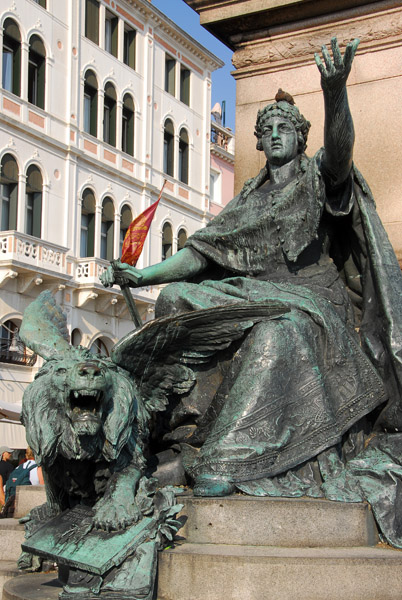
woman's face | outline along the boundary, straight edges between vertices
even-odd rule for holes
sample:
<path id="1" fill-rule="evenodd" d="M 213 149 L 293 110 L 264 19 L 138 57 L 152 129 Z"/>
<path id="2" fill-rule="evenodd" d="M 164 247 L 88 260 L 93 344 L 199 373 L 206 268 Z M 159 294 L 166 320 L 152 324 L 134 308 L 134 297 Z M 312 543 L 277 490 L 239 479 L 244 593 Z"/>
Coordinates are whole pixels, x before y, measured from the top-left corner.
<path id="1" fill-rule="evenodd" d="M 265 123 L 263 128 L 261 141 L 264 152 L 269 164 L 279 166 L 286 164 L 295 158 L 298 153 L 298 138 L 296 130 L 292 122 L 285 118 L 280 116 L 274 116 Z"/>

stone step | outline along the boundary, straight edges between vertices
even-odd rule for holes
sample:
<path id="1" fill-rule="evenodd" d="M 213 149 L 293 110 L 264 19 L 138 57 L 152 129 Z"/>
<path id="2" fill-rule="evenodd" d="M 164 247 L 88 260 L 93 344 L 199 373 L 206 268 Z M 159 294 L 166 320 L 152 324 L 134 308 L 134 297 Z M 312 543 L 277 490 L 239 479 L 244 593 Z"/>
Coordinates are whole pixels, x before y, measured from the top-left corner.
<path id="1" fill-rule="evenodd" d="M 267 598 L 275 600 L 400 600 L 402 596 L 402 552 L 386 548 L 278 548 L 252 546 L 193 544 L 188 543 L 160 553 L 157 600 L 259 600 Z M 5 584 L 1 600 L 57 600 L 61 587 L 54 574 L 27 574 L 8 580 Z"/>
<path id="2" fill-rule="evenodd" d="M 28 514 L 31 509 L 46 502 L 46 493 L 44 485 L 25 485 L 25 486 L 16 486 L 16 496 L 15 505 L 14 518 L 18 519 Z"/>
<path id="3" fill-rule="evenodd" d="M 254 546 L 196 544 L 187 543 L 160 553 L 157 600 L 258 600 L 267 598 L 274 600 L 400 600 L 402 596 L 402 552 L 392 549 L 376 547 L 366 548 L 278 548 Z"/>
<path id="4" fill-rule="evenodd" d="M 0 537 L 1 541 L 0 546 L 0 561 L 12 561 L 16 562 L 21 553 L 21 544 L 24 539 L 24 526 L 20 524 L 17 519 L 9 518 L 4 519 L 0 519 Z"/>
<path id="5" fill-rule="evenodd" d="M 308 546 L 312 547 L 361 546 L 375 545 L 378 541 L 378 533 L 370 507 L 365 503 L 342 503 L 319 499 L 298 498 L 294 499 L 255 497 L 237 495 L 222 499 L 216 498 L 198 498 L 191 496 L 181 496 L 178 501 L 185 505 L 180 515 L 187 517 L 185 525 L 179 532 L 180 537 L 184 537 L 187 542 L 203 544 L 218 544 L 299 547 Z"/>
<path id="6" fill-rule="evenodd" d="M 3 587 L 6 581 L 19 575 L 19 572 L 17 568 L 16 561 L 12 560 L 0 560 L 0 599 L 2 596 Z M 3 538 L 2 539 L 3 542 Z"/>

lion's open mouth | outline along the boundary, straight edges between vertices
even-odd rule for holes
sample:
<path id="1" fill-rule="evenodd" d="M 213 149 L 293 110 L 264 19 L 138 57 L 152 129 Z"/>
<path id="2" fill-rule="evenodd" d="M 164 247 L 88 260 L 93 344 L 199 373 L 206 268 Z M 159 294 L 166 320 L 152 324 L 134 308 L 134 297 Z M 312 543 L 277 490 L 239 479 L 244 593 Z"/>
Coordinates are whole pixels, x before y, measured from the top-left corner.
<path id="1" fill-rule="evenodd" d="M 74 390 L 70 392 L 70 404 L 72 412 L 72 418 L 73 422 L 82 421 L 93 421 L 100 422 L 100 415 L 103 398 L 103 390 Z"/>

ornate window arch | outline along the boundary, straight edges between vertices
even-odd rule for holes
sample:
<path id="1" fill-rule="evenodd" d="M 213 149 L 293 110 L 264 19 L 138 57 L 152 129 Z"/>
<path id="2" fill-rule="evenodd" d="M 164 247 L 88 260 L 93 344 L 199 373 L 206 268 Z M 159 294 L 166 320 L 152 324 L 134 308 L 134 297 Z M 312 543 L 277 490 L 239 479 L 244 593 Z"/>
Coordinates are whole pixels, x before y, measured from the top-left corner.
<path id="1" fill-rule="evenodd" d="M 177 249 L 178 251 L 185 247 L 184 246 L 188 237 L 187 232 L 183 227 L 179 229 L 177 237 Z"/>
<path id="2" fill-rule="evenodd" d="M 163 158 L 163 170 L 167 175 L 174 176 L 174 128 L 172 120 L 170 118 L 166 118 L 164 125 L 164 135 Z"/>
<path id="3" fill-rule="evenodd" d="M 29 44 L 28 84 L 28 102 L 37 106 L 43 109 L 45 108 L 45 83 L 46 61 L 46 53 L 45 46 L 41 38 L 38 35 L 34 34 L 30 37 Z"/>
<path id="4" fill-rule="evenodd" d="M 102 336 L 95 339 L 92 343 L 89 348 L 90 352 L 96 355 L 104 356 L 109 357 L 110 353 L 109 351 L 108 344 L 110 341 L 106 338 Z"/>
<path id="5" fill-rule="evenodd" d="M 166 221 L 162 228 L 162 262 L 171 256 L 172 256 L 173 244 L 173 233 L 172 226 L 170 222 Z"/>
<path id="6" fill-rule="evenodd" d="M 43 193 L 43 179 L 41 170 L 35 165 L 33 164 L 28 167 L 26 174 L 26 180 L 25 231 L 26 233 L 40 239 L 42 230 L 42 215 Z"/>
<path id="7" fill-rule="evenodd" d="M 121 143 L 122 151 L 134 157 L 134 124 L 135 112 L 134 101 L 130 93 L 126 93 L 123 98 L 122 117 L 122 138 Z"/>
<path id="8" fill-rule="evenodd" d="M 7 153 L 3 155 L 1 160 L 0 173 L 0 227 L 2 231 L 13 230 L 17 230 L 18 198 L 18 165 L 16 160 L 13 155 Z"/>
<path id="9" fill-rule="evenodd" d="M 2 59 L 3 63 L 2 80 L 2 88 L 18 96 L 21 96 L 21 36 L 20 29 L 16 21 L 10 17 L 5 19 L 3 27 L 3 42 Z"/>
<path id="10" fill-rule="evenodd" d="M 101 223 L 100 258 L 110 261 L 114 259 L 114 213 L 115 213 L 113 200 L 109 197 L 104 197 L 102 204 L 102 214 Z"/>
<path id="11" fill-rule="evenodd" d="M 104 90 L 104 104 L 103 127 L 103 138 L 104 142 L 116 147 L 116 117 L 117 101 L 116 88 L 112 82 L 108 81 L 105 85 Z"/>
<path id="12" fill-rule="evenodd" d="M 83 127 L 84 131 L 96 137 L 97 135 L 97 126 L 98 104 L 98 80 L 96 75 L 93 70 L 87 69 L 84 76 L 84 120 Z"/>
<path id="13" fill-rule="evenodd" d="M 80 257 L 94 257 L 95 228 L 95 212 L 96 202 L 93 190 L 89 188 L 84 188 L 82 195 L 81 218 L 80 247 Z"/>
<path id="14" fill-rule="evenodd" d="M 82 333 L 80 329 L 78 328 L 74 328 L 71 333 L 71 344 L 76 347 L 78 347 L 80 344 L 81 346 L 82 338 Z"/>
<path id="15" fill-rule="evenodd" d="M 189 181 L 189 137 L 188 132 L 186 128 L 182 127 L 180 130 L 179 141 L 179 180 L 187 185 Z"/>
<path id="16" fill-rule="evenodd" d="M 129 226 L 133 219 L 131 207 L 127 204 L 124 204 L 121 209 L 120 214 L 120 224 L 119 247 L 119 256 L 123 255 L 122 254 L 122 248 L 125 236 L 127 232 Z"/>

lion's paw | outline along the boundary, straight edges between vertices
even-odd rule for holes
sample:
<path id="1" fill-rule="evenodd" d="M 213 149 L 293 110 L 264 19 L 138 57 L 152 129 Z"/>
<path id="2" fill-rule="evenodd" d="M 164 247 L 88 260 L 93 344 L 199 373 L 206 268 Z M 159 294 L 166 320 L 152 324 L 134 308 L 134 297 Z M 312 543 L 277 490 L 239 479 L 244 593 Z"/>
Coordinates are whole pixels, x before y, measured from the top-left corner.
<path id="1" fill-rule="evenodd" d="M 115 531 L 124 529 L 138 521 L 141 515 L 140 511 L 134 501 L 127 505 L 123 503 L 115 502 L 109 499 L 108 501 L 100 500 L 95 506 L 95 514 L 93 518 L 94 526 L 97 529 L 101 529 L 107 531 Z"/>

